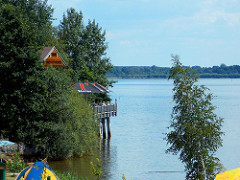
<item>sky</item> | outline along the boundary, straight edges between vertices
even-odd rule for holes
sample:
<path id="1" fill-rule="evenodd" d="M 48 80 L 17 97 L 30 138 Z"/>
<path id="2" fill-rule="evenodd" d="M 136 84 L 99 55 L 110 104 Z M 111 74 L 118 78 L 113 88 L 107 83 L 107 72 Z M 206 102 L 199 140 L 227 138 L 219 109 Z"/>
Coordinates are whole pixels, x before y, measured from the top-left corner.
<path id="1" fill-rule="evenodd" d="M 107 55 L 114 66 L 150 66 L 154 65 L 162 67 L 172 67 L 171 54 L 178 55 L 183 65 L 190 66 L 194 66 L 211 67 L 215 65 L 219 66 L 222 64 L 229 65 L 240 65 L 240 0 L 48 0 L 48 4 L 54 9 L 53 19 L 54 17 L 53 25 L 55 26 L 60 24 L 63 14 L 66 13 L 67 9 L 72 7 L 78 12 L 82 11 L 84 19 L 85 26 L 89 20 L 95 20 L 102 29 L 106 31 L 106 41 L 108 44 Z"/>

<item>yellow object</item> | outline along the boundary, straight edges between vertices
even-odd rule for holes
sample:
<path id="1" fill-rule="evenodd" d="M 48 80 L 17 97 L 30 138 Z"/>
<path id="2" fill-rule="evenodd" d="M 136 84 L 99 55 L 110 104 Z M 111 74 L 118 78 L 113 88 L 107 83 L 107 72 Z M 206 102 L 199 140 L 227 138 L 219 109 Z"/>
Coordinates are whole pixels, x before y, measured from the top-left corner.
<path id="1" fill-rule="evenodd" d="M 19 174 L 16 179 L 17 180 L 59 180 L 59 179 L 50 168 L 47 164 L 47 159 L 46 159 L 42 161 L 38 161 L 32 165 L 26 168 L 21 172 Z"/>
<path id="2" fill-rule="evenodd" d="M 238 169 L 235 169 L 223 172 L 224 173 L 217 174 L 216 178 L 213 180 L 240 180 L 240 168 L 236 168 Z"/>

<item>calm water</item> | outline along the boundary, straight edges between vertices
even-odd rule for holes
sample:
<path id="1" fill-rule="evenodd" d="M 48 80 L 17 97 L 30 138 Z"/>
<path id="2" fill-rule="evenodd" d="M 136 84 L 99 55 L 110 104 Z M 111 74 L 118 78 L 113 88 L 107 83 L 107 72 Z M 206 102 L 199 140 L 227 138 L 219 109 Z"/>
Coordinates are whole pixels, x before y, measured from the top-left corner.
<path id="1" fill-rule="evenodd" d="M 106 140 L 101 142 L 101 149 L 100 156 L 102 163 L 102 169 L 103 173 L 102 180 L 116 180 L 121 179 L 123 173 L 128 180 L 168 180 L 172 179 L 179 180 L 183 180 L 185 176 L 183 164 L 178 160 L 178 156 L 164 153 L 167 148 L 164 133 L 168 133 L 168 129 L 171 111 L 173 106 L 172 102 L 172 82 L 164 79 L 142 79 L 140 80 L 119 80 L 112 90 L 111 95 L 113 99 L 117 99 L 118 105 L 118 116 L 111 119 L 111 123 L 112 137 L 110 141 Z M 223 130 L 225 133 L 223 147 L 219 149 L 217 154 L 227 170 L 240 167 L 240 125 L 239 121 L 240 103 L 240 79 L 201 79 L 200 84 L 206 85 L 216 97 L 212 103 L 217 106 L 216 113 L 219 116 L 224 118 L 224 125 Z M 90 169 L 89 162 L 98 156 L 96 153 L 96 156 L 57 162 L 53 162 L 49 165 L 55 169 L 59 169 L 63 171 L 72 171 L 82 176 L 92 178 L 88 170 Z"/>

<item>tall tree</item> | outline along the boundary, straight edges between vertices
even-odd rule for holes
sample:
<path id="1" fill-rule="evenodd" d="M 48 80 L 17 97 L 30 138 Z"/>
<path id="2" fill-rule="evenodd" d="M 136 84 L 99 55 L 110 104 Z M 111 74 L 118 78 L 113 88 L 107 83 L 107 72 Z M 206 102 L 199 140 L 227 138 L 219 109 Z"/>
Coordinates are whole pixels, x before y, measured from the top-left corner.
<path id="1" fill-rule="evenodd" d="M 81 59 L 81 55 L 82 51 L 80 46 L 79 45 L 79 41 L 81 41 L 84 27 L 83 22 L 83 17 L 82 12 L 76 12 L 74 8 L 71 8 L 67 10 L 67 14 L 65 15 L 64 13 L 63 18 L 59 27 L 59 36 L 60 40 L 62 40 L 65 45 L 65 49 L 68 55 L 72 60 L 71 61 L 71 66 L 75 71 L 80 69 L 83 65 Z"/>
<path id="2" fill-rule="evenodd" d="M 106 55 L 106 51 L 108 47 L 105 36 L 106 32 L 102 30 L 98 23 L 95 22 L 95 20 L 91 21 L 89 20 L 88 24 L 85 29 L 84 32 L 82 40 L 80 41 L 80 45 L 83 47 L 84 51 L 84 55 L 83 55 L 86 66 L 88 68 L 92 75 L 92 80 L 103 84 L 104 85 L 111 85 L 111 82 L 107 80 L 106 75 L 106 74 L 109 70 L 113 68 L 112 63 L 111 65 L 110 60 Z"/>
<path id="3" fill-rule="evenodd" d="M 4 130 L 6 136 L 13 140 L 18 140 L 24 137 L 22 131 L 29 126 L 26 120 L 27 117 L 32 117 L 34 113 L 30 107 L 29 103 L 34 95 L 35 82 L 30 77 L 34 75 L 37 67 L 40 66 L 40 60 L 38 52 L 40 47 L 36 44 L 37 36 L 37 26 L 30 23 L 22 14 L 20 8 L 9 4 L 4 4 L 0 6 L 0 54 L 0 70 L 1 74 L 0 87 L 0 97 L 1 101 L 0 110 L 1 111 L 0 115 L 1 123 L 0 130 Z M 15 132 L 10 131 L 15 129 Z"/>
<path id="4" fill-rule="evenodd" d="M 173 99 L 176 105 L 173 108 L 171 117 L 172 119 L 170 126 L 171 132 L 167 133 L 166 140 L 170 146 L 166 152 L 175 154 L 180 153 L 180 159 L 185 165 L 186 175 L 186 179 L 200 179 L 202 180 L 213 179 L 220 167 L 220 160 L 214 156 L 217 150 L 222 144 L 222 137 L 223 133 L 221 130 L 223 119 L 218 117 L 214 112 L 215 107 L 211 103 L 213 96 L 211 93 L 206 93 L 209 89 L 203 85 L 201 86 L 195 84 L 198 79 L 193 71 L 189 68 L 183 67 L 178 58 L 180 57 L 172 55 L 172 59 L 174 64 L 170 71 L 169 80 L 171 77 L 174 81 L 174 86 L 173 90 L 174 94 Z"/>
<path id="5" fill-rule="evenodd" d="M 89 20 L 86 28 L 83 24 L 83 17 L 82 12 L 76 12 L 74 8 L 67 9 L 67 15 L 63 14 L 63 19 L 59 28 L 59 36 L 60 40 L 62 40 L 66 47 L 67 54 L 71 59 L 71 66 L 75 72 L 74 78 L 76 82 L 78 80 L 87 81 L 85 80 L 92 81 L 96 81 L 103 84 L 103 85 L 107 86 L 112 84 L 112 82 L 107 80 L 106 73 L 113 67 L 108 57 L 106 57 L 106 51 L 108 47 L 107 45 L 105 35 L 107 34 L 102 29 L 95 21 L 96 20 L 91 21 Z"/>

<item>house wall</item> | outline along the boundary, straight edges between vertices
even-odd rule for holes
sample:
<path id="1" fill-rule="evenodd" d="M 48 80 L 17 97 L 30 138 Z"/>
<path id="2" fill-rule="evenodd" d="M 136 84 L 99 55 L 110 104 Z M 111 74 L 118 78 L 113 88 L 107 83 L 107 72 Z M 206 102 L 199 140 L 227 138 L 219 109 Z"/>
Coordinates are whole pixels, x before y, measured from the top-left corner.
<path id="1" fill-rule="evenodd" d="M 57 50 L 53 50 L 52 52 L 46 60 L 45 62 L 45 66 L 53 65 L 51 66 L 55 67 L 64 67 L 65 65 L 60 57 L 56 51 Z"/>

